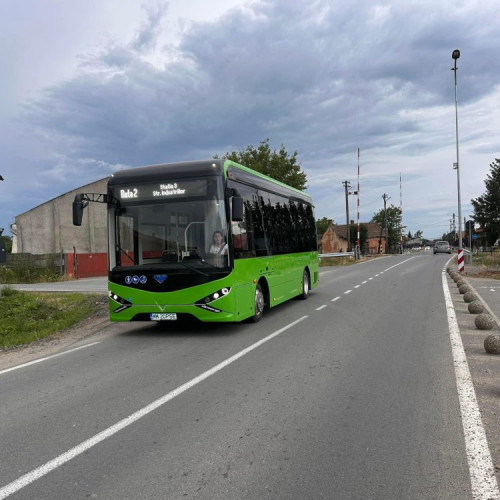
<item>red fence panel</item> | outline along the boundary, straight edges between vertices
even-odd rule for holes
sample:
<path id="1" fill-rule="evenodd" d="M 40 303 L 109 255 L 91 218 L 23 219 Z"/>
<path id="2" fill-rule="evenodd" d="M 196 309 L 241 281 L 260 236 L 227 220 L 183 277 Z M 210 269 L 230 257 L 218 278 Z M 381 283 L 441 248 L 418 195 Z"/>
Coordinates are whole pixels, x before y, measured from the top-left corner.
<path id="1" fill-rule="evenodd" d="M 107 253 L 94 253 L 90 254 L 86 253 L 74 253 L 72 254 L 66 254 L 66 272 L 69 277 L 77 278 L 81 278 L 102 276 L 106 276 L 108 272 L 108 268 Z"/>

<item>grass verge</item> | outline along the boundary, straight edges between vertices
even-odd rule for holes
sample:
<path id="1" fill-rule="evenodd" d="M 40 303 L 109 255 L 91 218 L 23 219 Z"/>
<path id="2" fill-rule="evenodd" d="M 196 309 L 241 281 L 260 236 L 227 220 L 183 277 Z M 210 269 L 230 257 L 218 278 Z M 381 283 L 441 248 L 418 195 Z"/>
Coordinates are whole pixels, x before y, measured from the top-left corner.
<path id="1" fill-rule="evenodd" d="M 23 292 L 5 287 L 0 298 L 0 349 L 6 349 L 11 347 L 30 343 L 47 337 L 57 332 L 70 327 L 92 314 L 100 296 L 76 293 L 45 293 Z"/>
<path id="2" fill-rule="evenodd" d="M 500 251 L 497 251 L 489 253 L 483 253 L 473 254 L 472 261 L 474 265 L 479 265 L 496 270 L 500 270 Z"/>

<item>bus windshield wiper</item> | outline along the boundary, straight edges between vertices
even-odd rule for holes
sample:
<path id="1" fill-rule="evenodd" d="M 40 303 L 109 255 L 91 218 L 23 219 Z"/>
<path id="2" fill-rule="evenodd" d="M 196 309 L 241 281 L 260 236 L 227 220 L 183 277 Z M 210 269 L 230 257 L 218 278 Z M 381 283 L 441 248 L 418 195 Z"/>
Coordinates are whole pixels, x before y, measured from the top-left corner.
<path id="1" fill-rule="evenodd" d="M 184 262 L 180 261 L 177 263 L 179 264 L 186 268 L 190 270 L 192 270 L 206 277 L 207 277 L 210 275 Z"/>
<path id="2" fill-rule="evenodd" d="M 132 257 L 123 249 L 121 247 L 118 243 L 116 246 L 118 251 L 123 255 L 125 255 L 134 265 L 135 263 L 134 258 Z"/>

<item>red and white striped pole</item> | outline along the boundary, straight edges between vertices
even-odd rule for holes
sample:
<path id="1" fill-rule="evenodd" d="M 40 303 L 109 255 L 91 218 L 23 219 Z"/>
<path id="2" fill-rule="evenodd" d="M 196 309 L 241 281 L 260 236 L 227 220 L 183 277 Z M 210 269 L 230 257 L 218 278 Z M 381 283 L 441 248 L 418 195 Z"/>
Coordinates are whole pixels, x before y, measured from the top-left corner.
<path id="1" fill-rule="evenodd" d="M 459 272 L 463 272 L 465 270 L 464 257 L 464 250 L 461 248 L 459 248 L 458 251 L 458 270 Z"/>
<path id="2" fill-rule="evenodd" d="M 360 149 L 358 146 L 358 154 L 357 177 L 357 231 L 357 245 L 358 257 L 360 257 L 361 248 L 360 245 Z"/>

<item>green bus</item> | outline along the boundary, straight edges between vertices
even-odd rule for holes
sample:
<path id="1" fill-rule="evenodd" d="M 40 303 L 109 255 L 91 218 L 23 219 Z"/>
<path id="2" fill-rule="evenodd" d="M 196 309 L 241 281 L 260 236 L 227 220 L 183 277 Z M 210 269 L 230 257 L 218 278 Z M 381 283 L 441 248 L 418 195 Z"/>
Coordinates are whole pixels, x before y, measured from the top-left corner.
<path id="1" fill-rule="evenodd" d="M 73 204 L 73 221 L 76 226 L 81 224 L 83 209 L 90 200 L 107 203 L 109 252 L 109 297 L 110 317 L 112 321 L 172 321 L 193 318 L 206 322 L 238 322 L 246 319 L 256 322 L 260 320 L 264 311 L 294 297 L 306 298 L 319 281 L 319 269 L 315 223 L 312 200 L 305 193 L 229 160 L 218 159 L 156 165 L 118 171 L 110 177 L 106 195 L 78 194 Z"/>

